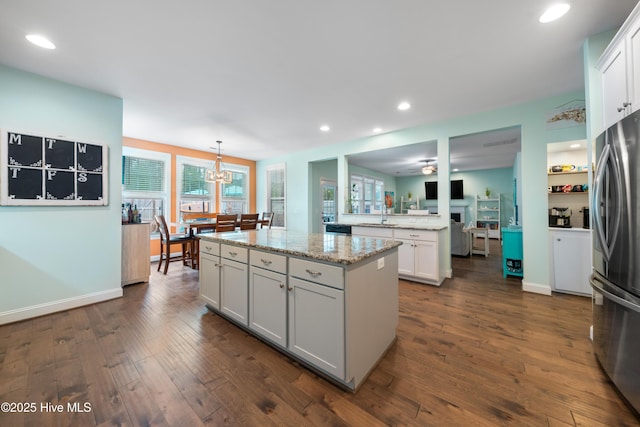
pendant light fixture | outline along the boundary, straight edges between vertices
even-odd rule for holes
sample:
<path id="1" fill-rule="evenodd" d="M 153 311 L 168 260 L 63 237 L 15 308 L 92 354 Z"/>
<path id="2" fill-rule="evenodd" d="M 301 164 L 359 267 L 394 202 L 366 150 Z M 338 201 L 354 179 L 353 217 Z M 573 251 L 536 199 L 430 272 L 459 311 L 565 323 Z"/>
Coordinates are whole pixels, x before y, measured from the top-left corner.
<path id="1" fill-rule="evenodd" d="M 205 172 L 205 181 L 211 183 L 220 182 L 224 184 L 230 184 L 233 179 L 232 171 L 224 170 L 224 166 L 223 166 L 220 148 L 221 141 L 217 141 L 218 147 L 218 152 L 216 162 L 213 169 L 207 169 Z"/>

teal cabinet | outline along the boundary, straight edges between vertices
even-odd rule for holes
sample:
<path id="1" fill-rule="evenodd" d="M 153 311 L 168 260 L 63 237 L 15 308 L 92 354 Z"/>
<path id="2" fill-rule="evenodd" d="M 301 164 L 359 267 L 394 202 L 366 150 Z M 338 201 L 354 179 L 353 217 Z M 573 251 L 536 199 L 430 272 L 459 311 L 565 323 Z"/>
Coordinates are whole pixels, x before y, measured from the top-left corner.
<path id="1" fill-rule="evenodd" d="M 523 277 L 523 257 L 522 228 L 518 226 L 514 227 L 504 227 L 501 229 L 502 233 L 502 246 L 503 262 L 503 277 L 507 278 L 507 275 L 519 277 Z"/>

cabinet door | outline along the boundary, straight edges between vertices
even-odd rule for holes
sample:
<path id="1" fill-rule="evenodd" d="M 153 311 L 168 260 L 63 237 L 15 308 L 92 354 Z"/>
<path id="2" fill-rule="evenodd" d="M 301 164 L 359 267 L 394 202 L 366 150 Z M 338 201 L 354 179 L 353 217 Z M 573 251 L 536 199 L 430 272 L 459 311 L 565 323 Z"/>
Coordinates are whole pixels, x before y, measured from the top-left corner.
<path id="1" fill-rule="evenodd" d="M 555 289 L 559 291 L 566 291 L 584 294 L 591 295 L 591 288 L 589 282 L 589 278 L 591 270 L 591 258 L 589 237 L 588 233 L 571 232 L 563 233 L 558 232 L 552 234 L 553 241 L 552 243 L 554 262 L 554 273 Z"/>
<path id="2" fill-rule="evenodd" d="M 394 240 L 402 242 L 402 245 L 398 247 L 398 273 L 402 275 L 414 275 L 415 262 L 414 247 L 413 248 L 414 243 L 412 240 L 398 239 L 397 238 Z"/>
<path id="3" fill-rule="evenodd" d="M 221 295 L 220 300 L 221 312 L 240 323 L 248 327 L 248 271 L 247 264 L 225 259 L 222 259 L 221 282 Z"/>
<path id="4" fill-rule="evenodd" d="M 618 111 L 619 108 L 623 108 L 623 104 L 627 102 L 626 58 L 624 39 L 617 47 L 603 67 L 602 72 L 603 106 L 604 122 L 605 128 L 607 128 L 615 123 L 625 116 L 626 112 L 625 110 Z"/>
<path id="5" fill-rule="evenodd" d="M 344 380 L 345 371 L 344 322 L 344 291 L 290 277 L 289 278 L 289 350 L 294 354 L 326 372 Z"/>
<path id="6" fill-rule="evenodd" d="M 626 60 L 627 68 L 627 88 L 630 104 L 628 113 L 630 113 L 640 109 L 640 19 L 634 25 L 629 28 L 629 33 L 627 37 L 627 56 Z"/>
<path id="7" fill-rule="evenodd" d="M 435 242 L 423 241 L 414 241 L 415 262 L 415 270 L 414 275 L 417 277 L 438 281 L 439 277 L 438 247 Z"/>
<path id="8" fill-rule="evenodd" d="M 200 252 L 200 298 L 215 309 L 220 311 L 220 258 L 217 256 L 202 252 Z"/>
<path id="9" fill-rule="evenodd" d="M 287 305 L 286 275 L 251 266 L 250 269 L 249 292 L 249 328 L 258 334 L 271 341 L 286 348 Z"/>

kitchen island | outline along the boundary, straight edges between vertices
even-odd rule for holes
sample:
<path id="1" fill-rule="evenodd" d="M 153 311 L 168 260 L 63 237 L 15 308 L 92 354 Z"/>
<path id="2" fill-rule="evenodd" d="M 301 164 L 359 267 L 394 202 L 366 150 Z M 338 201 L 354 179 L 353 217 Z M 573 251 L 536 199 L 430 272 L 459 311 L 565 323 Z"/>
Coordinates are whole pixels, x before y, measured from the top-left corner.
<path id="1" fill-rule="evenodd" d="M 398 320 L 398 249 L 400 242 L 382 239 L 331 234 L 310 234 L 266 229 L 200 235 L 200 294 L 209 309 L 240 326 L 272 346 L 344 388 L 355 391 L 395 340 Z"/>

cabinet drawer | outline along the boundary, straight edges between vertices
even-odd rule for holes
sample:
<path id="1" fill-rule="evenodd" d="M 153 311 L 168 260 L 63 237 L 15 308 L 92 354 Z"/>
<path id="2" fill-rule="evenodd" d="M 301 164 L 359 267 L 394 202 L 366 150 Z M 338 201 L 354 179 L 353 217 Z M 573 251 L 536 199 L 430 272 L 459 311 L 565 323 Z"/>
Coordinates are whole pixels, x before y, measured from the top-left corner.
<path id="1" fill-rule="evenodd" d="M 278 255 L 261 251 L 251 250 L 250 253 L 250 265 L 281 273 L 286 274 L 286 256 Z"/>
<path id="2" fill-rule="evenodd" d="M 335 288 L 340 289 L 344 289 L 344 269 L 340 267 L 299 259 L 294 259 L 290 259 L 289 270 L 291 276 L 297 277 L 308 281 L 326 285 Z"/>
<path id="3" fill-rule="evenodd" d="M 220 254 L 220 244 L 201 239 L 199 243 L 199 248 L 200 252 L 219 256 Z"/>
<path id="4" fill-rule="evenodd" d="M 437 232 L 428 230 L 404 229 L 398 229 L 394 230 L 394 237 L 397 239 L 414 240 L 433 241 L 437 241 Z"/>
<path id="5" fill-rule="evenodd" d="M 391 228 L 363 227 L 358 227 L 354 226 L 352 229 L 352 235 L 358 236 L 373 237 L 389 239 L 393 239 L 393 231 Z"/>
<path id="6" fill-rule="evenodd" d="M 248 263 L 248 249 L 236 246 L 224 244 L 221 244 L 220 252 L 222 257 L 244 263 Z"/>

